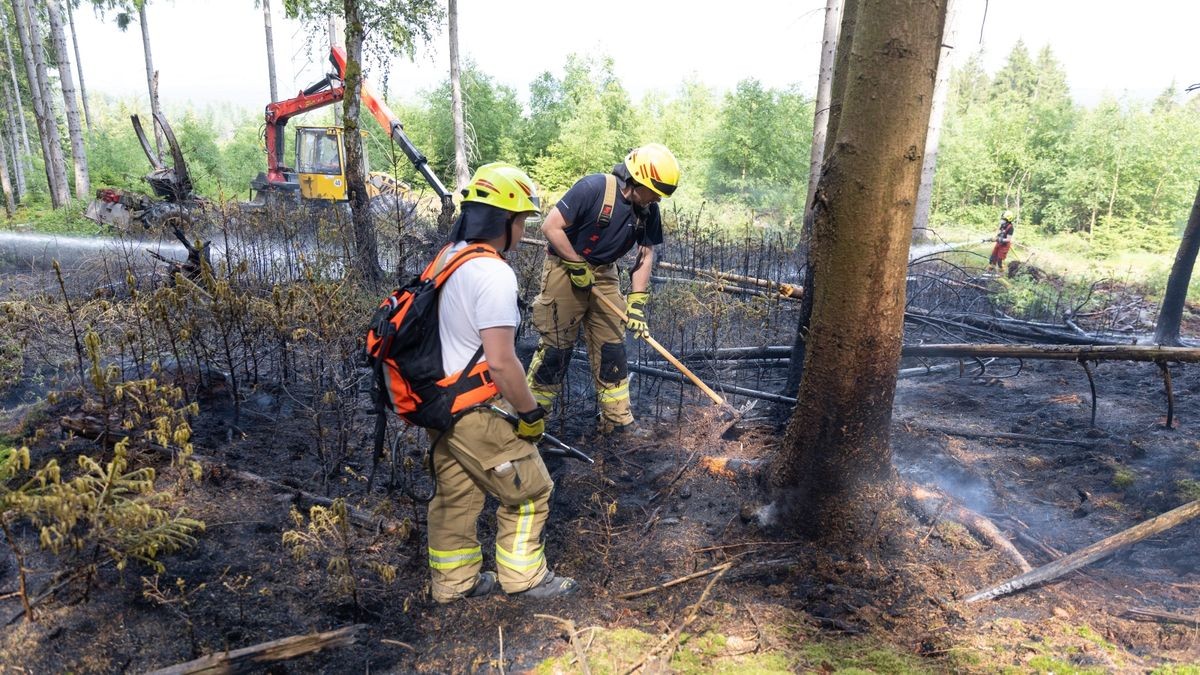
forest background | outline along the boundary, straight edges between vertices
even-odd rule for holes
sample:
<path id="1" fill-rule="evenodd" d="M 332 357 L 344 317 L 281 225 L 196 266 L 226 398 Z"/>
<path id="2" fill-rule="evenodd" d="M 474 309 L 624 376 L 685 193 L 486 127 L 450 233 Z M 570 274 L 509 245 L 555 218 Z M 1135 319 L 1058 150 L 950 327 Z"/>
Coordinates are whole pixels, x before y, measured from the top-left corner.
<path id="1" fill-rule="evenodd" d="M 1153 101 L 1107 95 L 1088 107 L 1072 100 L 1067 74 L 1049 46 L 1033 49 L 1018 41 L 996 73 L 987 72 L 980 52 L 953 71 L 939 151 L 930 226 L 945 241 L 976 243 L 992 234 L 1002 209 L 1017 212 L 1017 257 L 1069 277 L 1088 278 L 1107 276 L 1144 285 L 1150 295 L 1160 294 L 1193 197 L 1200 166 L 1200 98 L 1171 83 Z M 669 210 L 690 215 L 687 222 L 740 234 L 747 228 L 777 232 L 796 240 L 806 195 L 814 94 L 804 82 L 775 88 L 749 77 L 724 94 L 694 76 L 671 90 L 651 90 L 635 100 L 616 73 L 611 56 L 573 53 L 557 71 L 546 70 L 521 93 L 469 59 L 463 67 L 462 84 L 474 166 L 502 159 L 526 167 L 552 200 L 582 174 L 609 169 L 629 148 L 648 141 L 663 141 L 677 153 L 686 177 Z M 248 183 L 265 167 L 261 113 L 224 104 L 181 107 L 166 104 L 166 112 L 180 140 L 199 193 L 221 200 L 249 198 Z M 145 111 L 144 101 L 91 93 L 92 129 L 86 138 L 92 186 L 143 189 L 148 166 L 129 125 L 129 114 Z M 453 176 L 454 144 L 448 79 L 439 86 L 388 101 L 440 176 Z M 15 222 L 36 222 L 41 230 L 95 231 L 81 216 L 83 203 L 52 213 L 40 156 L 34 155 L 27 196 Z M 416 186 L 424 185 L 380 128 L 366 124 L 371 169 L 390 171 Z M 299 124 L 331 124 L 334 111 L 330 109 L 300 117 Z M 1189 295 L 1200 298 L 1200 281 Z"/>

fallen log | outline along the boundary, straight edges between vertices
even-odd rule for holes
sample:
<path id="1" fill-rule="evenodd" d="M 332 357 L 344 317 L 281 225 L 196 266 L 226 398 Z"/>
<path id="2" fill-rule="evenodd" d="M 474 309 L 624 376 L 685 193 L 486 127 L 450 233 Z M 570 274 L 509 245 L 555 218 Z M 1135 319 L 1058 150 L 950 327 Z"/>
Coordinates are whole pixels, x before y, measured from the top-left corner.
<path id="1" fill-rule="evenodd" d="M 348 646 L 356 642 L 358 633 L 366 624 L 357 624 L 325 632 L 287 637 L 231 651 L 211 654 L 194 660 L 152 671 L 147 675 L 183 675 L 229 673 L 241 671 L 262 664 L 287 660 L 330 648 Z"/>
<path id="2" fill-rule="evenodd" d="M 955 503 L 949 496 L 912 483 L 908 487 L 908 495 L 926 520 L 936 523 L 940 517 L 948 517 L 964 526 L 971 532 L 996 549 L 1003 553 L 1024 573 L 1033 569 L 1024 557 L 990 519 L 974 511 Z"/>
<path id="3" fill-rule="evenodd" d="M 982 431 L 936 426 L 912 425 L 919 428 L 945 434 L 972 438 L 1001 439 L 1043 444 L 1070 445 L 1085 447 L 1093 447 L 1100 441 L 1091 439 L 1063 439 L 1016 433 L 992 431 Z"/>
<path id="4" fill-rule="evenodd" d="M 1018 591 L 1034 585 L 1047 582 L 1110 555 L 1119 549 L 1186 522 L 1200 515 L 1200 500 L 1195 500 L 1132 527 L 1122 532 L 1104 539 L 1053 562 L 966 597 L 965 602 L 970 603 L 990 599 Z"/>
<path id="5" fill-rule="evenodd" d="M 1171 623 L 1177 623 L 1195 626 L 1200 626 L 1200 616 L 1191 616 L 1179 613 L 1153 609 L 1149 608 L 1129 608 L 1124 613 L 1132 618 L 1140 620 L 1147 620 Z"/>
<path id="6" fill-rule="evenodd" d="M 945 357 L 984 357 L 1086 361 L 1117 360 L 1147 362 L 1200 362 L 1200 349 L 1183 347 L 1167 347 L 1154 345 L 1084 345 L 1027 344 L 935 344 L 907 345 L 902 348 L 902 356 Z"/>

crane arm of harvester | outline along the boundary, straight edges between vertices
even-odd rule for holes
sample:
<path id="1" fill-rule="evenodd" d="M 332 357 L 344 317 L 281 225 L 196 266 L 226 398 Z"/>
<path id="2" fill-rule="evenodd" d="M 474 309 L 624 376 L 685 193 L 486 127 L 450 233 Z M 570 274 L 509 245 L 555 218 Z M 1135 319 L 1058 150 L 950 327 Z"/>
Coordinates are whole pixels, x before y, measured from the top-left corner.
<path id="1" fill-rule="evenodd" d="M 343 48 L 334 46 L 330 58 L 336 72 L 311 86 L 294 98 L 268 104 L 265 112 L 268 165 L 267 180 L 273 183 L 285 181 L 284 170 L 282 166 L 284 129 L 289 119 L 299 114 L 341 101 L 344 96 L 344 87 L 342 83 L 346 65 L 346 55 Z M 360 98 L 377 122 L 383 127 L 413 165 L 440 198 L 444 212 L 454 209 L 451 194 L 432 170 L 427 159 L 415 146 L 404 132 L 402 123 L 364 78 L 360 83 Z"/>

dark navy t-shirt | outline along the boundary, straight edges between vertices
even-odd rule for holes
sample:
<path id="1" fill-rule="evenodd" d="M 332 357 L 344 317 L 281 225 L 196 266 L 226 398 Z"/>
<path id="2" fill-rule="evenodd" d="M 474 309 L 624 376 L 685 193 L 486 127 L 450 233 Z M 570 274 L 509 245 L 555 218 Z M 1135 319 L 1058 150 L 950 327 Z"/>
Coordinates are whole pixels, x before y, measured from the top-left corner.
<path id="1" fill-rule="evenodd" d="M 658 204 L 652 204 L 644 208 L 637 207 L 621 195 L 619 179 L 611 220 L 604 228 L 597 228 L 596 224 L 603 204 L 606 179 L 604 174 L 591 174 L 578 180 L 557 203 L 556 207 L 568 224 L 564 230 L 575 251 L 587 261 L 597 265 L 613 263 L 631 250 L 636 245 L 656 246 L 663 242 L 662 223 Z M 637 223 L 641 215 L 641 226 Z M 557 254 L 551 245 L 551 252 Z"/>

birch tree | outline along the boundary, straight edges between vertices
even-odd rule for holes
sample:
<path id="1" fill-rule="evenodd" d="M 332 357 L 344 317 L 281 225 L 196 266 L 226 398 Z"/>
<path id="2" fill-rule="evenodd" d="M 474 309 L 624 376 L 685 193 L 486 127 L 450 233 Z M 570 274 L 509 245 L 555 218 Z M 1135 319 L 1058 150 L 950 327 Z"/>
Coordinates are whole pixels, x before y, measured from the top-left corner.
<path id="1" fill-rule="evenodd" d="M 29 0 L 11 0 L 15 21 L 26 69 L 43 155 L 52 208 L 59 208 L 67 204 L 70 198 L 60 137 L 49 88 L 39 24 L 31 10 Z"/>
<path id="2" fill-rule="evenodd" d="M 23 115 L 18 104 L 14 102 L 13 92 L 7 81 L 3 81 L 3 88 L 5 99 L 6 127 L 5 131 L 10 144 L 8 149 L 11 153 L 12 159 L 13 175 L 15 179 L 15 198 L 19 203 L 27 193 L 25 169 L 29 161 L 29 152 L 24 152 L 21 143 L 21 130 L 24 125 Z M 21 117 L 19 125 L 17 117 Z"/>
<path id="3" fill-rule="evenodd" d="M 8 144 L 8 134 L 6 129 L 0 128 L 0 188 L 3 192 L 5 203 L 5 211 L 7 218 L 11 220 L 14 215 L 16 207 L 16 202 L 12 182 L 10 178 L 8 154 L 6 147 Z"/>
<path id="4" fill-rule="evenodd" d="M 86 147 L 69 55 L 60 5 L 60 0 L 47 0 L 46 4 L 54 50 L 56 56 L 73 163 L 75 197 L 79 199 L 88 199 L 91 194 Z"/>
<path id="5" fill-rule="evenodd" d="M 913 223 L 912 242 L 919 243 L 931 240 L 928 227 L 940 138 L 948 94 L 951 71 L 950 55 L 957 40 L 957 32 L 954 26 L 954 10 L 955 0 L 947 0 L 946 38 L 941 47 L 923 162 L 920 185 L 918 190 L 916 212 Z"/>
<path id="6" fill-rule="evenodd" d="M 435 26 L 442 17 L 442 10 L 435 0 L 284 0 L 287 15 L 305 21 L 311 28 L 322 27 L 333 17 L 341 17 L 345 22 L 346 63 L 343 81 L 344 93 L 342 104 L 345 147 L 347 189 L 351 213 L 356 250 L 357 271 L 368 286 L 377 287 L 382 283 L 383 273 L 378 261 L 376 233 L 370 215 L 366 188 L 359 115 L 364 52 L 369 52 L 375 61 L 384 62 L 396 49 L 411 57 L 418 41 L 428 43 L 431 37 L 430 26 Z"/>
<path id="7" fill-rule="evenodd" d="M 448 20 L 451 97 L 454 137 L 455 171 L 457 190 L 464 188 L 470 180 L 470 173 L 465 125 L 465 118 L 461 82 L 461 73 L 459 61 L 457 0 L 448 0 Z"/>
<path id="8" fill-rule="evenodd" d="M 76 0 L 67 0 L 66 3 L 68 22 L 72 40 L 76 68 L 79 79 L 79 87 L 80 97 L 84 114 L 84 118 L 89 134 L 92 130 L 92 119 L 85 81 L 82 62 L 78 42 L 76 29 L 73 18 L 73 6 Z"/>
<path id="9" fill-rule="evenodd" d="M 263 14 L 267 57 L 270 97 L 271 102 L 275 102 L 279 100 L 278 95 L 275 60 L 273 37 L 272 18 L 270 4 L 270 0 L 261 0 Z"/>
<path id="10" fill-rule="evenodd" d="M 805 205 L 806 212 L 811 208 L 819 177 L 824 154 L 827 127 L 829 118 L 830 94 L 838 36 L 841 20 L 842 0 L 827 0 L 826 5 L 821 57 L 819 70 L 817 94 L 814 109 L 813 136 L 810 154 L 810 163 L 808 193 Z"/>
<path id="11" fill-rule="evenodd" d="M 831 92 L 832 107 L 826 157 L 813 204 L 813 311 L 799 400 L 771 474 L 779 504 L 789 523 L 808 533 L 838 543 L 861 541 L 866 525 L 888 499 L 892 471 L 889 431 L 903 327 L 907 255 L 945 15 L 945 0 L 847 0 L 846 15 L 856 16 L 852 30 L 842 30 Z"/>
<path id="12" fill-rule="evenodd" d="M 11 84 L 11 91 L 6 87 L 5 97 L 6 103 L 14 107 L 7 111 L 10 116 L 10 125 L 19 126 L 20 147 L 23 151 L 14 150 L 17 180 L 17 188 L 19 196 L 27 193 L 27 187 L 26 170 L 32 171 L 32 154 L 24 111 L 24 107 L 9 35 L 7 17 L 4 15 L 5 25 L 0 28 L 0 32 L 3 32 L 8 73 Z M 14 133 L 14 143 L 16 138 Z"/>

